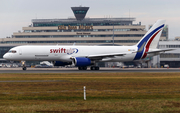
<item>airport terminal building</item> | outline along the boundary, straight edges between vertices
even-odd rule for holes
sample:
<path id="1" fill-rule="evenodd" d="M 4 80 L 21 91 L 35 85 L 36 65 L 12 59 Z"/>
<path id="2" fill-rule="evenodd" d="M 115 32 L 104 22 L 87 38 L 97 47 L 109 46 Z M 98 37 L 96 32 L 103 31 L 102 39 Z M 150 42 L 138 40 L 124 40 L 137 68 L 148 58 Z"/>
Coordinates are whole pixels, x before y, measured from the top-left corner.
<path id="1" fill-rule="evenodd" d="M 19 44 L 17 43 L 40 44 L 63 44 L 67 45 L 75 43 L 78 45 L 89 45 L 108 44 L 113 43 L 113 35 L 114 37 L 114 43 L 122 45 L 131 45 L 138 42 L 141 37 L 146 33 L 145 28 L 145 26 L 139 25 L 132 25 L 132 22 L 136 19 L 132 18 L 90 18 L 84 19 L 81 21 L 79 21 L 74 18 L 69 18 L 67 19 L 33 19 L 32 22 L 32 26 L 28 27 L 23 27 L 23 32 L 21 32 L 13 33 L 13 43 L 14 43 Z M 12 42 L 8 41 L 4 41 L 4 43 L 12 43 Z"/>
<path id="2" fill-rule="evenodd" d="M 137 43 L 144 35 L 147 31 L 145 30 L 146 26 L 145 25 L 141 25 L 141 22 L 134 24 L 133 22 L 137 19 L 133 18 L 87 18 L 85 17 L 87 12 L 88 12 L 89 7 L 71 7 L 72 10 L 74 14 L 75 18 L 59 19 L 32 19 L 32 24 L 27 27 L 23 27 L 22 30 L 17 32 L 13 33 L 12 37 L 8 38 L 0 38 L 0 58 L 2 59 L 3 54 L 6 52 L 11 48 L 15 46 L 22 45 L 57 45 L 55 44 L 64 45 L 100 45 L 105 44 L 128 45 L 133 45 Z M 166 40 L 168 35 L 166 35 L 168 31 L 165 30 L 163 31 L 165 35 L 162 35 L 160 40 Z"/>

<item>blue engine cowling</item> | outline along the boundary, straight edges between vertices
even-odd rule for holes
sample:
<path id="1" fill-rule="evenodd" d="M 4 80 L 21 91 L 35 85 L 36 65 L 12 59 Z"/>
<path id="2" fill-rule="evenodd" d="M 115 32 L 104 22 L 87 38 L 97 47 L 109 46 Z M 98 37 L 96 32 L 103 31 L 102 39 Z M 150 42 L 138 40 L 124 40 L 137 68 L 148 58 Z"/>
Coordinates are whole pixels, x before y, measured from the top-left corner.
<path id="1" fill-rule="evenodd" d="M 54 66 L 60 66 L 71 65 L 71 63 L 67 62 L 55 61 L 53 61 Z"/>
<path id="2" fill-rule="evenodd" d="M 77 57 L 73 59 L 73 64 L 76 66 L 81 67 L 88 66 L 92 64 L 90 59 L 88 58 L 81 57 Z"/>

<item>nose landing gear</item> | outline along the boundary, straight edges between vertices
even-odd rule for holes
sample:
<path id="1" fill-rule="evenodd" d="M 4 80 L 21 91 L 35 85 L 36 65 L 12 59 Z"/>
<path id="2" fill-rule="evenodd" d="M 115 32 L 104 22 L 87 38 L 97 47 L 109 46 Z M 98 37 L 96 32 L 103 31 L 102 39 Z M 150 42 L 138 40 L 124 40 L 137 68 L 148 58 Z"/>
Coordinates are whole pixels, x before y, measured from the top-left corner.
<path id="1" fill-rule="evenodd" d="M 25 61 L 21 61 L 22 66 L 22 70 L 26 71 L 24 70 L 28 69 L 26 67 Z"/>
<path id="2" fill-rule="evenodd" d="M 22 67 L 23 70 L 26 70 L 26 67 Z"/>

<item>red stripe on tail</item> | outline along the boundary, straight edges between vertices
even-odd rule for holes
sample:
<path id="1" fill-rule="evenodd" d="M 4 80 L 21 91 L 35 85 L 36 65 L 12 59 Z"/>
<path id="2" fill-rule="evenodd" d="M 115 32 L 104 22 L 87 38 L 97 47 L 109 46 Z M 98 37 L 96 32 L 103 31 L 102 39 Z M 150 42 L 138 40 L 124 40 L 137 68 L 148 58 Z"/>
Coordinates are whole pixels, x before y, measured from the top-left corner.
<path id="1" fill-rule="evenodd" d="M 156 36 L 161 30 L 160 30 L 154 34 L 148 42 L 145 48 L 145 51 L 143 56 L 142 59 L 146 57 L 147 55 L 148 50 L 149 52 L 149 47 L 151 43 Z"/>

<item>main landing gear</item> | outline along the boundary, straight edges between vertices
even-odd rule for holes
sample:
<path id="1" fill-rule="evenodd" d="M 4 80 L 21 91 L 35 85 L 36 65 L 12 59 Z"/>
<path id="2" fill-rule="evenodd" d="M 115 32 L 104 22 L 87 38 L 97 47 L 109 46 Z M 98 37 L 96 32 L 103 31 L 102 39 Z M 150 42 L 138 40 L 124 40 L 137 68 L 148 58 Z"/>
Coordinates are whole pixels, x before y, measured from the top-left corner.
<path id="1" fill-rule="evenodd" d="M 87 70 L 87 67 L 78 67 L 79 70 Z"/>
<path id="2" fill-rule="evenodd" d="M 21 61 L 22 66 L 22 70 L 26 71 L 25 70 L 27 69 L 25 63 L 25 61 Z"/>
<path id="3" fill-rule="evenodd" d="M 90 69 L 93 70 L 99 70 L 99 67 L 97 66 L 91 66 Z"/>
<path id="4" fill-rule="evenodd" d="M 97 66 L 92 66 L 91 65 L 90 70 L 99 70 L 99 67 Z M 79 70 L 87 70 L 87 67 L 78 67 Z"/>

